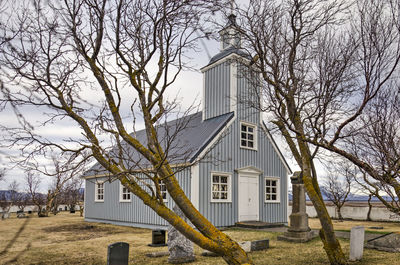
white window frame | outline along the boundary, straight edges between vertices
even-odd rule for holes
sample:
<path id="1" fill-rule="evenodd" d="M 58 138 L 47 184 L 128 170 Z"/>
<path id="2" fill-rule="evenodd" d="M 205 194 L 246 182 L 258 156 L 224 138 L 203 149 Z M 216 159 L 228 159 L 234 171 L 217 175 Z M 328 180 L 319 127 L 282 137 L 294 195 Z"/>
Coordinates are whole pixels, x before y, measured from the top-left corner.
<path id="1" fill-rule="evenodd" d="M 132 194 L 120 181 L 120 189 L 119 193 L 120 195 L 119 202 L 131 202 Z M 128 196 L 129 194 L 129 199 L 124 199 L 123 196 L 124 194 Z M 124 192 L 124 190 L 125 188 L 127 192 Z"/>
<path id="2" fill-rule="evenodd" d="M 105 192 L 105 181 L 99 182 L 101 181 L 96 181 L 95 184 L 95 202 L 104 202 Z M 102 185 L 102 189 L 103 191 L 102 196 L 103 194 L 103 199 L 98 199 L 99 192 L 98 194 L 99 189 L 98 185 Z"/>
<path id="3" fill-rule="evenodd" d="M 239 134 L 240 147 L 246 149 L 252 150 L 256 150 L 257 152 L 257 147 L 258 143 L 257 138 L 257 132 L 258 130 L 257 125 L 251 123 L 245 122 L 240 122 L 240 126 L 239 130 L 240 136 Z M 242 130 L 242 126 L 251 127 L 253 128 L 253 147 L 250 147 L 242 145 Z M 243 133 L 249 134 L 249 133 L 246 128 L 246 132 Z M 250 141 L 247 139 L 243 139 L 243 140 L 248 141 Z"/>
<path id="4" fill-rule="evenodd" d="M 159 184 L 161 195 L 165 194 L 165 198 L 163 198 L 164 203 L 165 202 L 168 202 L 168 192 L 166 188 L 166 184 L 161 180 L 159 180 Z M 163 192 L 162 187 L 165 187 L 165 189 Z"/>
<path id="5" fill-rule="evenodd" d="M 281 194 L 280 189 L 280 178 L 276 177 L 272 177 L 268 176 L 269 177 L 264 177 L 264 182 L 263 186 L 264 198 L 265 203 L 280 203 L 280 198 Z M 267 186 L 266 182 L 267 180 L 274 181 L 276 181 L 276 200 L 267 200 Z M 268 194 L 273 195 L 272 191 Z M 272 188 L 272 186 L 269 187 Z"/>
<path id="6" fill-rule="evenodd" d="M 210 201 L 213 202 L 219 202 L 228 203 L 232 202 L 232 175 L 231 173 L 223 172 L 211 172 L 210 185 Z M 214 185 L 213 178 L 215 176 L 223 176 L 227 177 L 227 198 L 225 199 L 214 199 L 213 196 L 213 183 Z M 220 182 L 219 182 L 216 184 L 220 184 Z M 217 192 L 222 192 L 220 191 L 219 191 Z"/>

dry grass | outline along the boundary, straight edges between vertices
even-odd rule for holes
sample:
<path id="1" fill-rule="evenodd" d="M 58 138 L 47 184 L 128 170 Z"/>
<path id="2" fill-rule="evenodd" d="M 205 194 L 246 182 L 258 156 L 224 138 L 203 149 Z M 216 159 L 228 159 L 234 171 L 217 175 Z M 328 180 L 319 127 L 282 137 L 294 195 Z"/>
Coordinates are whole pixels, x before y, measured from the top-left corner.
<path id="1" fill-rule="evenodd" d="M 153 258 L 147 258 L 144 254 L 150 252 L 167 251 L 167 247 L 157 248 L 151 248 L 146 245 L 151 242 L 151 234 L 150 230 L 94 223 L 87 223 L 77 214 L 62 213 L 48 218 L 38 218 L 34 216 L 27 219 L 18 219 L 14 217 L 4 221 L 0 221 L 0 264 L 106 264 L 107 245 L 121 240 L 130 244 L 130 258 L 131 264 L 167 264 L 167 257 Z M 329 264 L 318 238 L 305 244 L 299 244 L 277 241 L 276 238 L 279 233 L 249 230 L 230 229 L 225 232 L 236 240 L 240 241 L 270 238 L 270 248 L 265 251 L 254 252 L 250 254 L 256 264 Z M 380 252 L 373 250 L 365 250 L 363 261 L 351 264 L 398 264 L 400 254 Z M 194 264 L 225 264 L 221 258 L 201 257 L 201 248 L 195 247 L 198 260 Z M 384 226 L 387 231 L 398 231 L 400 225 L 395 223 L 366 223 L 365 227 L 376 226 Z M 347 221 L 342 223 L 334 222 L 337 229 L 348 229 L 357 224 Z M 349 251 L 349 240 L 341 240 L 342 246 L 347 256 Z M 317 228 L 317 222 L 311 219 L 310 224 L 313 228 Z"/>

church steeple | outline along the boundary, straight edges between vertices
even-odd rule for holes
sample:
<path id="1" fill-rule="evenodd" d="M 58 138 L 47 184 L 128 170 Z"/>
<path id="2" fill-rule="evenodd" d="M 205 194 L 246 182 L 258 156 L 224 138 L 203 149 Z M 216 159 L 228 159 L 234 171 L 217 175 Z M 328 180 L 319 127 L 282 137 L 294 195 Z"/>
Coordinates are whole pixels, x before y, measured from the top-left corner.
<path id="1" fill-rule="evenodd" d="M 228 21 L 224 28 L 219 32 L 220 36 L 221 47 L 221 51 L 230 48 L 235 47 L 233 48 L 240 49 L 241 47 L 241 34 L 236 23 L 236 17 L 233 13 L 228 16 Z"/>
<path id="2" fill-rule="evenodd" d="M 237 24 L 235 15 L 232 12 L 228 17 L 227 23 L 223 29 L 219 31 L 221 43 L 221 51 L 212 57 L 207 65 L 201 69 L 204 77 L 203 98 L 203 120 L 213 118 L 231 112 L 239 113 L 237 96 L 240 91 L 248 90 L 250 83 L 242 76 L 238 75 L 238 71 L 242 71 L 244 65 L 239 61 L 246 60 L 250 60 L 251 57 L 245 50 L 241 49 L 241 38 L 242 32 Z"/>

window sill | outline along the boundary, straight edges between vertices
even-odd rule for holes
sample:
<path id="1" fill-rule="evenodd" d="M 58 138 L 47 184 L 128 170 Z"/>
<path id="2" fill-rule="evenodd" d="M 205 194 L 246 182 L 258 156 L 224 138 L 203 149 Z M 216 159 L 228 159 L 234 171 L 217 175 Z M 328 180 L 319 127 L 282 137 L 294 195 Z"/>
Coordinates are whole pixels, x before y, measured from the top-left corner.
<path id="1" fill-rule="evenodd" d="M 103 203 L 105 201 L 103 200 L 96 200 L 93 202 L 99 202 Z"/>
<path id="2" fill-rule="evenodd" d="M 118 202 L 123 203 L 129 203 L 132 201 L 130 200 L 121 200 Z"/>
<path id="3" fill-rule="evenodd" d="M 281 202 L 279 201 L 264 201 L 264 203 L 271 203 L 276 204 Z"/>
<path id="4" fill-rule="evenodd" d="M 240 146 L 240 148 L 248 150 L 257 151 L 259 150 L 256 148 L 252 148 L 244 146 Z"/>
<path id="5" fill-rule="evenodd" d="M 217 200 L 212 200 L 209 202 L 214 203 L 232 203 L 232 200 L 222 200 L 224 201 L 220 200 L 219 201 Z"/>

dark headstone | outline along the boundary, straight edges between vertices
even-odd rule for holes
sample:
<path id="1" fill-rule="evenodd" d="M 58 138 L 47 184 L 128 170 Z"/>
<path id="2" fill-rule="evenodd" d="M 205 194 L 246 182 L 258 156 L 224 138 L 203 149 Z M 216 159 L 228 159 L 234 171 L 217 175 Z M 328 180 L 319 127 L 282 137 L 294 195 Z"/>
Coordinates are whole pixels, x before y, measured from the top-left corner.
<path id="1" fill-rule="evenodd" d="M 27 216 L 22 212 L 18 213 L 17 214 L 17 218 L 26 218 Z"/>
<path id="2" fill-rule="evenodd" d="M 23 210 L 19 210 L 15 213 L 20 214 L 24 213 L 24 211 Z"/>
<path id="3" fill-rule="evenodd" d="M 263 239 L 265 240 L 261 240 L 251 241 L 251 251 L 253 251 L 264 250 L 269 248 L 269 239 Z"/>
<path id="4" fill-rule="evenodd" d="M 147 246 L 155 247 L 158 247 L 167 246 L 166 241 L 166 231 L 164 230 L 153 230 L 152 233 L 152 243 Z"/>
<path id="5" fill-rule="evenodd" d="M 129 257 L 129 244 L 124 242 L 117 242 L 108 246 L 107 263 L 107 265 L 128 265 Z"/>
<path id="6" fill-rule="evenodd" d="M 30 210 L 29 209 L 28 214 L 32 214 L 32 211 Z"/>
<path id="7" fill-rule="evenodd" d="M 70 213 L 75 213 L 75 210 L 70 210 Z"/>

